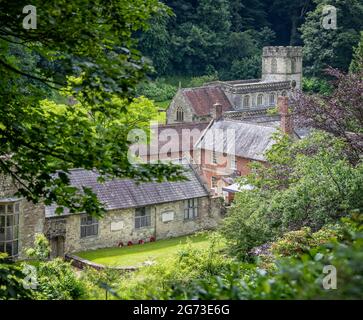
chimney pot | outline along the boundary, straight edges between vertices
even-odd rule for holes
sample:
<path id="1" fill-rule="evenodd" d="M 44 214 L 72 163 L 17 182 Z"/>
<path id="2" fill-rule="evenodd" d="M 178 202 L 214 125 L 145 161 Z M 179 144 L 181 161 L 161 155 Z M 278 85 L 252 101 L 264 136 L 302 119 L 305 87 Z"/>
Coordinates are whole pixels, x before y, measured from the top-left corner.
<path id="1" fill-rule="evenodd" d="M 214 120 L 219 120 L 222 116 L 222 105 L 218 102 L 214 104 L 212 108 L 212 116 Z"/>

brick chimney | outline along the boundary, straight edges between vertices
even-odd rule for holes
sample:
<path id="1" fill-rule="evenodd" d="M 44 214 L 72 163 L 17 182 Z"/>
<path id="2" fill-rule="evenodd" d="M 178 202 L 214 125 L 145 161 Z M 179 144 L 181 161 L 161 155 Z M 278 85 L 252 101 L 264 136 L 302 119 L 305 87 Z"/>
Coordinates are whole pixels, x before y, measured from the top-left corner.
<path id="1" fill-rule="evenodd" d="M 218 102 L 216 103 L 212 106 L 211 113 L 211 115 L 214 120 L 218 120 L 221 119 L 222 115 L 222 105 Z"/>
<path id="2" fill-rule="evenodd" d="M 278 110 L 281 117 L 280 124 L 281 129 L 283 133 L 290 135 L 293 133 L 293 124 L 292 120 L 291 115 L 288 108 L 289 106 L 289 98 L 284 96 L 279 96 L 278 99 Z"/>

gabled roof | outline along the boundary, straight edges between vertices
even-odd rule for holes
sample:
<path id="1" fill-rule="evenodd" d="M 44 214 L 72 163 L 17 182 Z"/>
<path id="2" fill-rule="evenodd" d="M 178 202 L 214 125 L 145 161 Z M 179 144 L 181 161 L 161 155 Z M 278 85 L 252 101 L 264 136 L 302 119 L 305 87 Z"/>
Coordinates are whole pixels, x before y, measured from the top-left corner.
<path id="1" fill-rule="evenodd" d="M 221 120 L 219 121 L 215 121 L 205 132 L 201 138 L 196 144 L 196 148 L 226 153 L 232 155 L 254 160 L 264 161 L 266 160 L 264 155 L 267 150 L 272 146 L 274 142 L 272 138 L 274 133 L 279 129 L 273 127 L 231 120 Z M 227 141 L 231 136 L 228 132 L 234 132 L 235 141 Z M 223 132 L 223 137 L 218 136 Z"/>
<path id="2" fill-rule="evenodd" d="M 185 175 L 188 179 L 187 181 L 173 182 L 164 182 L 160 183 L 156 182 L 144 183 L 136 184 L 132 179 L 116 179 L 108 180 L 103 183 L 98 182 L 99 175 L 96 171 L 92 171 L 80 169 L 71 170 L 69 177 L 72 185 L 82 190 L 82 186 L 91 188 L 96 194 L 98 198 L 104 205 L 107 210 L 125 209 L 183 200 L 208 196 L 208 192 L 194 171 L 189 165 L 185 165 L 186 169 Z M 55 212 L 56 205 L 45 207 L 45 214 L 47 218 L 57 216 Z M 62 215 L 71 214 L 66 209 Z"/>
<path id="3" fill-rule="evenodd" d="M 194 110 L 195 114 L 199 116 L 205 116 L 210 114 L 212 106 L 216 103 L 221 103 L 223 112 L 233 110 L 233 108 L 230 102 L 224 92 L 220 87 L 214 86 L 204 86 L 206 87 L 190 88 L 180 89 L 182 94 L 190 104 L 190 105 Z"/>

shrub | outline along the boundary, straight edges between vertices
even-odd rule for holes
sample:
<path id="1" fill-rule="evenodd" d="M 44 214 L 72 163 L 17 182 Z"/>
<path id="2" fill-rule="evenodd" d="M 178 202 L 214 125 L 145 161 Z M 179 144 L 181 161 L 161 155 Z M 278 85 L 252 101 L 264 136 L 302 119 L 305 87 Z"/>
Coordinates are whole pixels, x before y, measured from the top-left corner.
<path id="1" fill-rule="evenodd" d="M 144 96 L 157 102 L 161 102 L 172 99 L 177 91 L 177 88 L 164 82 L 163 80 L 156 80 L 158 81 L 150 82 L 146 82 L 140 85 L 137 89 L 137 95 L 140 96 Z"/>

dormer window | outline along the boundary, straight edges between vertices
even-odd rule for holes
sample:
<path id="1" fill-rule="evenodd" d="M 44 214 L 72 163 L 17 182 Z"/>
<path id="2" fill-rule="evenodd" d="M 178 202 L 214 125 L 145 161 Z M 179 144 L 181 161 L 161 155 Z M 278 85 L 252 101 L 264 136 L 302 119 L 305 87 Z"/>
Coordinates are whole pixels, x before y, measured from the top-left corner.
<path id="1" fill-rule="evenodd" d="M 181 122 L 185 121 L 184 120 L 184 112 L 182 107 L 177 107 L 176 112 L 176 121 Z"/>
<path id="2" fill-rule="evenodd" d="M 19 222 L 20 208 L 20 200 L 3 199 L 2 201 L 0 198 L 0 252 L 7 253 L 9 257 L 16 257 L 18 254 Z"/>

